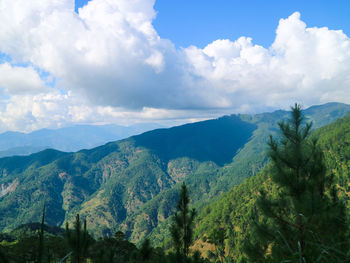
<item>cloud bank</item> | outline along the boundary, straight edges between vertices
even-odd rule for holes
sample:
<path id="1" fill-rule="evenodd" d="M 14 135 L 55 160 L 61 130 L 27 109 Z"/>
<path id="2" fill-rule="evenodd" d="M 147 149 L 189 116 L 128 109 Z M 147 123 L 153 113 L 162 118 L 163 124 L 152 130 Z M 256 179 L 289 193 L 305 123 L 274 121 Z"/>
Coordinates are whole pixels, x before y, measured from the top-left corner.
<path id="1" fill-rule="evenodd" d="M 175 47 L 171 40 L 162 39 L 151 24 L 156 17 L 153 0 L 92 0 L 77 13 L 74 12 L 74 0 L 45 0 L 30 2 L 23 0 L 2 0 L 0 4 L 0 24 L 7 25 L 0 27 L 0 51 L 6 59 L 0 60 L 0 130 L 31 130 L 43 127 L 63 126 L 70 123 L 115 122 L 126 124 L 134 121 L 176 119 L 205 118 L 233 112 L 256 112 L 271 108 L 285 108 L 297 101 L 307 106 L 332 101 L 350 103 L 350 39 L 340 30 L 331 30 L 327 28 L 308 28 L 297 12 L 279 21 L 274 42 L 268 49 L 253 43 L 252 39 L 244 36 L 236 40 L 220 39 L 210 43 L 203 49 L 193 46 L 183 48 Z"/>

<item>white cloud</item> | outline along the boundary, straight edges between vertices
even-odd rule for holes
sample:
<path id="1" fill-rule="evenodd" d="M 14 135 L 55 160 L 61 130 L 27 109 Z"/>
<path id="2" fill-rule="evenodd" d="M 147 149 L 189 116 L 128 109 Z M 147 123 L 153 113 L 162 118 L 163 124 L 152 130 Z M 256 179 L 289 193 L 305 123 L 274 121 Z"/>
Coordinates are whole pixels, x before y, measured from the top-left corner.
<path id="1" fill-rule="evenodd" d="M 186 123 L 195 120 L 200 120 L 217 116 L 218 112 L 215 111 L 210 114 L 199 111 L 192 111 L 190 115 L 188 110 L 170 110 L 151 108 L 146 107 L 137 111 L 128 110 L 109 106 L 101 106 L 91 105 L 88 101 L 82 100 L 80 96 L 72 93 L 65 94 L 55 91 L 33 95 L 15 95 L 1 101 L 3 108 L 0 112 L 0 131 L 10 130 L 27 132 L 43 128 L 59 128 L 73 123 L 78 124 L 82 124 L 91 123 L 95 124 L 116 123 L 123 125 L 129 125 L 135 123 L 161 121 L 166 125 L 170 125 Z"/>
<path id="2" fill-rule="evenodd" d="M 302 102 L 306 105 L 331 101 L 338 101 L 350 103 L 349 75 L 350 71 L 350 39 L 341 31 L 336 31 L 325 28 L 307 28 L 305 23 L 301 21 L 299 13 L 295 13 L 286 19 L 281 19 L 276 32 L 276 38 L 269 50 L 253 44 L 250 38 L 242 37 L 235 41 L 225 40 L 216 40 L 203 49 L 192 47 L 186 49 L 187 56 L 193 68 L 193 74 L 198 75 L 208 80 L 217 91 L 224 90 L 223 96 L 229 101 L 231 108 L 244 104 L 250 104 L 254 107 L 265 105 L 284 108 L 296 101 Z"/>
<path id="3" fill-rule="evenodd" d="M 36 70 L 31 67 L 13 67 L 8 63 L 0 64 L 0 88 L 4 93 L 12 95 L 19 94 L 26 94 L 37 93 L 42 92 L 45 88 L 45 83 L 41 79 Z"/>
<path id="4" fill-rule="evenodd" d="M 14 63 L 33 65 L 17 67 L 8 63 L 0 65 L 0 86 L 10 98 L 3 99 L 0 115 L 2 129 L 31 129 L 55 124 L 60 125 L 71 122 L 127 121 L 147 119 L 202 118 L 229 112 L 248 111 L 257 111 L 268 108 L 287 108 L 296 101 L 308 105 L 330 101 L 350 102 L 350 39 L 341 31 L 336 31 L 325 28 L 308 28 L 296 12 L 288 18 L 280 20 L 275 40 L 269 49 L 254 44 L 251 38 L 243 37 L 236 40 L 216 40 L 202 49 L 192 46 L 179 50 L 168 40 L 160 38 L 151 22 L 157 17 L 153 8 L 154 0 L 92 0 L 76 14 L 73 0 L 45 0 L 30 2 L 26 0 L 2 0 L 0 4 L 0 24 L 7 26 L 0 28 L 0 51 L 10 56 Z M 46 88 L 33 66 L 49 73 L 56 81 L 55 87 Z M 24 104 L 20 110 L 15 107 Z"/>

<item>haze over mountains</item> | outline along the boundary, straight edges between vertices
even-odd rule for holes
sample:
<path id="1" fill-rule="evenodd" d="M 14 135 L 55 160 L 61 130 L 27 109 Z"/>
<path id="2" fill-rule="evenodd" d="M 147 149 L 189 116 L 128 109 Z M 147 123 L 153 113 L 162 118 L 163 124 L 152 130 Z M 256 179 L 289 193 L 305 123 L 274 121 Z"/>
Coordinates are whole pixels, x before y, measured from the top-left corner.
<path id="1" fill-rule="evenodd" d="M 289 111 L 280 111 L 251 115 L 235 115 L 164 129 L 158 129 L 88 150 L 84 150 L 74 153 L 67 153 L 54 150 L 47 150 L 28 156 L 7 157 L 0 159 L 0 231 L 8 231 L 23 223 L 39 221 L 44 203 L 47 207 L 46 223 L 62 227 L 66 221 L 72 221 L 76 213 L 87 219 L 89 229 L 96 236 L 112 233 L 116 230 L 124 230 L 130 239 L 137 242 L 149 234 L 155 240 L 162 240 L 161 230 L 166 225 L 167 219 L 173 213 L 180 183 L 184 180 L 191 191 L 191 198 L 195 207 L 200 209 L 234 186 L 242 182 L 244 178 L 257 174 L 263 168 L 267 161 L 265 152 L 267 139 L 270 134 L 276 134 L 278 121 L 289 117 Z M 304 112 L 309 121 L 313 121 L 315 128 L 326 125 L 345 115 L 350 111 L 350 105 L 334 103 L 307 108 Z"/>
<path id="2" fill-rule="evenodd" d="M 10 131 L 0 134 L 0 157 L 19 155 L 26 155 L 50 148 L 56 149 L 61 151 L 70 152 L 77 151 L 83 149 L 89 149 L 104 144 L 108 142 L 123 139 L 150 130 L 163 127 L 161 125 L 153 123 L 142 123 L 129 126 L 123 126 L 111 124 L 107 125 L 78 125 L 56 129 L 42 129 L 28 133 L 14 132 Z"/>

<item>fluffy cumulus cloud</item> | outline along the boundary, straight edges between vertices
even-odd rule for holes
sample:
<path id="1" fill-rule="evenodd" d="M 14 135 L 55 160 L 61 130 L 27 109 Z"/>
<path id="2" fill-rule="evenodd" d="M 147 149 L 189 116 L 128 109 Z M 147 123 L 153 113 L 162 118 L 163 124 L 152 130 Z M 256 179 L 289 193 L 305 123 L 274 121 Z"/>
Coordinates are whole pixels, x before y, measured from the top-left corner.
<path id="1" fill-rule="evenodd" d="M 287 107 L 297 100 L 306 106 L 331 101 L 350 103 L 350 39 L 341 31 L 330 30 L 326 28 L 308 28 L 297 12 L 279 22 L 274 43 L 268 49 L 253 43 L 252 38 L 242 37 L 236 40 L 216 40 L 202 49 L 196 47 L 176 48 L 170 40 L 160 38 L 151 22 L 156 18 L 153 0 L 92 0 L 77 13 L 74 12 L 74 0 L 43 0 L 39 1 L 15 0 L 2 0 L 0 4 L 0 24 L 7 25 L 0 27 L 0 53 L 10 58 L 0 64 L 0 130 L 9 129 L 25 130 L 83 122 L 113 122 L 126 123 L 130 121 L 199 118 L 210 117 L 230 112 L 252 112 L 272 108 Z"/>
<path id="2" fill-rule="evenodd" d="M 45 89 L 45 84 L 40 77 L 36 70 L 31 67 L 13 67 L 8 63 L 0 64 L 0 87 L 5 93 L 13 95 L 19 94 L 36 93 L 43 92 Z"/>

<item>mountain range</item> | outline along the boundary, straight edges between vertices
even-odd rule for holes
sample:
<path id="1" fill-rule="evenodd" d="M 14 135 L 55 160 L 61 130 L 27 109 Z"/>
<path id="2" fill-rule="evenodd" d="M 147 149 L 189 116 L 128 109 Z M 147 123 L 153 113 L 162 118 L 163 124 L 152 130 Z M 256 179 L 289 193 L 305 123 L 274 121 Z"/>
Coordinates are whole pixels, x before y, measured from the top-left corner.
<path id="1" fill-rule="evenodd" d="M 129 126 L 122 126 L 113 124 L 105 125 L 78 125 L 56 129 L 42 129 L 27 133 L 9 131 L 4 133 L 0 134 L 0 157 L 19 155 L 28 155 L 49 148 L 57 149 L 61 151 L 72 152 L 84 149 L 89 149 L 104 144 L 108 142 L 122 139 L 154 129 L 164 127 L 154 123 L 140 123 Z"/>
<path id="2" fill-rule="evenodd" d="M 77 213 L 87 220 L 89 230 L 96 236 L 111 234 L 117 230 L 123 230 L 132 241 L 137 242 L 149 235 L 155 242 L 162 242 L 168 219 L 174 211 L 180 184 L 185 181 L 189 188 L 193 206 L 200 211 L 207 205 L 219 199 L 226 192 L 242 182 L 246 178 L 259 173 L 267 162 L 266 153 L 266 142 L 270 134 L 275 135 L 278 130 L 278 122 L 289 117 L 289 112 L 280 110 L 275 112 L 252 115 L 232 115 L 210 120 L 164 129 L 157 129 L 91 149 L 68 153 L 50 149 L 27 156 L 4 157 L 0 159 L 0 232 L 9 231 L 24 223 L 39 222 L 43 205 L 47 207 L 46 221 L 49 225 L 62 226 L 67 222 L 71 222 Z M 350 110 L 349 104 L 330 103 L 309 108 L 303 111 L 308 121 L 312 121 L 314 129 L 327 125 L 346 115 Z"/>

